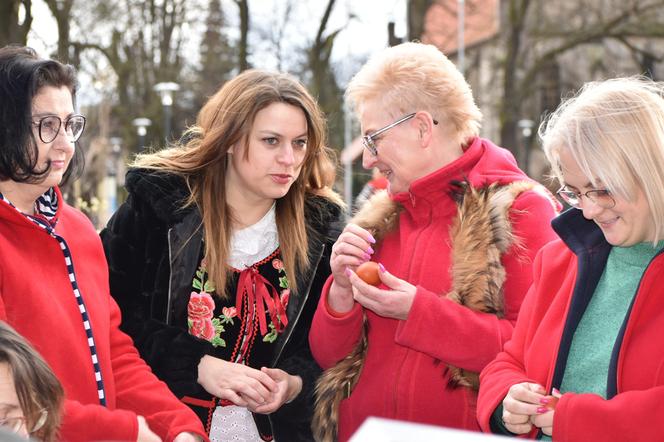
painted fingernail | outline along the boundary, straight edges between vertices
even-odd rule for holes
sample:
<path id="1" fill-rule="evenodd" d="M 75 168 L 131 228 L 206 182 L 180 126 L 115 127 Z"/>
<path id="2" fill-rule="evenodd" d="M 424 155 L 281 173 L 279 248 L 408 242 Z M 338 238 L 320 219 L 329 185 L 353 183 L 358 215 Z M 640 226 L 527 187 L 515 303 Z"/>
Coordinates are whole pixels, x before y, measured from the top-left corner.
<path id="1" fill-rule="evenodd" d="M 545 397 L 546 398 L 541 398 L 539 401 L 541 404 L 546 405 L 549 403 L 549 399 Z"/>
<path id="2" fill-rule="evenodd" d="M 350 277 L 352 273 L 351 272 L 349 268 L 347 266 L 344 271 L 344 272 L 347 277 Z"/>
<path id="3" fill-rule="evenodd" d="M 537 413 L 542 414 L 547 412 L 548 410 L 549 412 L 548 408 L 544 407 L 538 407 L 537 409 Z"/>
<path id="4" fill-rule="evenodd" d="M 363 253 L 363 257 L 365 261 L 369 261 L 371 258 L 371 254 L 370 256 L 367 252 Z"/>
<path id="5" fill-rule="evenodd" d="M 552 391 L 555 394 L 560 394 L 560 392 L 557 388 L 553 388 Z"/>
<path id="6" fill-rule="evenodd" d="M 373 248 L 370 246 L 369 246 L 366 252 L 369 254 L 373 254 L 374 252 Z"/>
<path id="7" fill-rule="evenodd" d="M 368 241 L 373 244 L 377 243 L 376 242 L 376 239 L 372 236 L 374 235 L 369 234 Z"/>
<path id="8" fill-rule="evenodd" d="M 379 263 L 379 269 L 381 273 L 384 273 L 386 270 L 384 266 L 383 267 L 382 263 Z"/>

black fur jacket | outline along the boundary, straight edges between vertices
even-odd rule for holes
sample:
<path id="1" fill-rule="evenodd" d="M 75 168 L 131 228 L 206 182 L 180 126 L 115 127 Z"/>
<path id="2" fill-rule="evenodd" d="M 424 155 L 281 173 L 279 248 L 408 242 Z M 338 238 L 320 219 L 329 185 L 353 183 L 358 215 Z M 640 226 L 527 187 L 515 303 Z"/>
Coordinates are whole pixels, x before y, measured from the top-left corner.
<path id="1" fill-rule="evenodd" d="M 132 337 L 139 352 L 159 378 L 165 382 L 178 397 L 211 397 L 197 382 L 197 366 L 203 355 L 215 353 L 211 343 L 190 335 L 187 326 L 187 309 L 193 276 L 199 263 L 202 245 L 201 216 L 196 208 L 181 208 L 189 194 L 183 179 L 170 174 L 134 169 L 127 174 L 126 185 L 129 194 L 127 200 L 117 211 L 101 234 L 102 240 L 109 266 L 111 293 L 121 308 L 123 319 L 121 328 Z M 331 248 L 343 225 L 341 208 L 322 198 L 313 196 L 307 199 L 305 207 L 309 247 L 309 273 L 297 275 L 298 293 L 292 294 L 287 309 L 289 328 L 279 336 L 272 366 L 303 377 L 303 389 L 299 396 L 268 417 L 254 416 L 260 429 L 268 421 L 276 441 L 313 441 L 310 430 L 314 384 L 321 372 L 309 350 L 308 333 L 324 282 L 330 273 L 329 260 Z M 193 408 L 206 424 L 208 410 Z"/>

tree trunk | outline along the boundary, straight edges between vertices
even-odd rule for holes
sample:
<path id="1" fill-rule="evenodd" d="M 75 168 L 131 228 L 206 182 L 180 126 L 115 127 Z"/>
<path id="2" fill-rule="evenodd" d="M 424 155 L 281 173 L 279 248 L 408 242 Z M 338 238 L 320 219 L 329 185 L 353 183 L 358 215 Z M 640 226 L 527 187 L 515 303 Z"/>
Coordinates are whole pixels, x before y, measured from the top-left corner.
<path id="1" fill-rule="evenodd" d="M 71 11 L 74 0 L 66 0 L 62 1 L 52 0 L 45 0 L 56 21 L 58 29 L 58 37 L 57 60 L 63 63 L 70 63 L 70 29 Z"/>
<path id="2" fill-rule="evenodd" d="M 2 0 L 0 3 L 0 47 L 10 44 L 16 44 L 25 45 L 27 41 L 27 35 L 32 22 L 31 0 Z M 19 8 L 22 3 L 25 11 L 25 17 L 23 23 L 19 23 Z"/>
<path id="3" fill-rule="evenodd" d="M 248 43 L 249 19 L 249 11 L 248 0 L 235 0 L 239 8 L 240 18 L 240 38 L 238 50 L 238 61 L 239 71 L 241 72 L 249 68 L 248 57 Z"/>
<path id="4" fill-rule="evenodd" d="M 433 0 L 409 0 L 407 5 L 408 41 L 414 41 L 412 40 L 420 39 L 424 32 L 425 18 L 429 7 L 433 4 Z"/>

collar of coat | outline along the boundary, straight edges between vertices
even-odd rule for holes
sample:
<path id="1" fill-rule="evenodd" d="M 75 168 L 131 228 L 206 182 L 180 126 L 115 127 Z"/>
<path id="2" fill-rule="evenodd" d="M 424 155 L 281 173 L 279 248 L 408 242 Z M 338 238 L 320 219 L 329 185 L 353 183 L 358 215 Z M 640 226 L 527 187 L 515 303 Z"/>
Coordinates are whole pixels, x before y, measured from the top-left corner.
<path id="1" fill-rule="evenodd" d="M 496 183 L 483 187 L 474 187 L 465 181 L 455 183 L 453 195 L 457 205 L 457 215 L 452 224 L 450 233 L 452 260 L 451 269 L 441 269 L 441 271 L 449 271 L 452 279 L 452 289 L 443 296 L 472 310 L 495 314 L 501 318 L 504 314 L 503 286 L 507 276 L 501 261 L 501 256 L 513 246 L 517 253 L 521 246 L 519 239 L 513 235 L 509 215 L 509 211 L 515 199 L 523 192 L 531 190 L 540 190 L 549 197 L 549 193 L 540 185 L 531 181 L 517 181 L 504 185 Z M 359 378 L 367 348 L 366 319 L 365 315 L 365 325 L 358 344 L 352 352 L 334 366 L 324 372 L 316 386 L 316 407 L 312 427 L 317 431 L 318 441 L 335 440 L 339 403 L 350 394 Z M 385 190 L 375 194 L 351 221 L 371 232 L 379 244 L 389 233 L 398 229 L 399 214 L 404 209 L 400 204 L 391 199 Z M 478 375 L 456 367 L 449 366 L 451 386 L 478 387 Z"/>

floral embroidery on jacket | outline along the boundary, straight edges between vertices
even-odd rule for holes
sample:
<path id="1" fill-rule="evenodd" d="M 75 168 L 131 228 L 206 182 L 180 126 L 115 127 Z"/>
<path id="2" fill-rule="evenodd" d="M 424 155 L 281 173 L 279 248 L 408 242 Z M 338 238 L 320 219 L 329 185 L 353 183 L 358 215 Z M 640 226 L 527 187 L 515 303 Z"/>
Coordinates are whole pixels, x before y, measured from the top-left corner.
<path id="1" fill-rule="evenodd" d="M 211 281 L 206 280 L 207 273 L 203 266 L 206 263 L 204 259 L 197 271 L 192 283 L 193 288 L 201 291 L 198 293 L 192 291 L 188 307 L 188 323 L 189 333 L 199 338 L 207 340 L 215 347 L 225 347 L 227 342 L 220 336 L 225 330 L 223 324 L 228 323 L 233 323 L 232 319 L 236 314 L 234 307 L 223 309 L 223 313 L 221 317 L 214 318 L 215 302 L 210 292 L 214 292 L 215 288 Z"/>
<path id="2" fill-rule="evenodd" d="M 235 320 L 238 316 L 237 308 L 233 306 L 222 307 L 215 318 L 215 311 L 217 307 L 213 294 L 215 290 L 214 284 L 208 278 L 208 274 L 205 267 L 207 261 L 203 259 L 195 274 L 192 283 L 193 290 L 188 305 L 188 330 L 191 335 L 208 341 L 215 347 L 227 347 L 227 342 L 222 336 L 226 329 L 225 325 L 235 325 Z M 278 287 L 279 299 L 285 311 L 287 307 L 291 291 L 282 260 L 273 256 L 279 255 L 275 252 L 272 256 L 254 265 L 255 269 L 262 264 L 266 264 L 271 261 L 271 265 L 278 273 Z M 268 331 L 262 338 L 263 342 L 271 343 L 275 342 L 279 334 L 275 322 L 280 319 L 271 317 L 268 326 Z M 284 330 L 282 325 L 279 329 Z M 238 318 L 243 322 L 243 318 Z"/>

